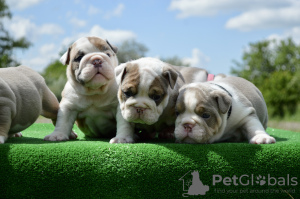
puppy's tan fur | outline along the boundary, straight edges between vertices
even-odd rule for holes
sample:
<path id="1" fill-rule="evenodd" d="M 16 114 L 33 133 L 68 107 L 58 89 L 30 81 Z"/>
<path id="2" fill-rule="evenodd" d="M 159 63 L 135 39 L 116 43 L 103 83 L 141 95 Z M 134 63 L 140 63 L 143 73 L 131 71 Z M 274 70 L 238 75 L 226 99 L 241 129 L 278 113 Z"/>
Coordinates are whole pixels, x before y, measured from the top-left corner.
<path id="1" fill-rule="evenodd" d="M 276 143 L 275 139 L 267 134 L 265 130 L 267 127 L 268 116 L 266 104 L 260 91 L 251 83 L 244 79 L 236 77 L 226 77 L 215 81 L 200 83 L 194 83 L 186 85 L 180 90 L 176 105 L 177 114 L 175 134 L 177 142 L 194 143 L 211 143 L 229 140 L 232 141 L 241 141 L 247 138 L 251 144 L 265 144 Z"/>
<path id="2" fill-rule="evenodd" d="M 0 143 L 4 143 L 9 136 L 22 136 L 19 132 L 25 129 L 35 122 L 39 115 L 52 119 L 53 123 L 56 121 L 59 104 L 57 99 L 47 86 L 42 76 L 28 67 L 24 66 L 18 66 L 20 67 L 4 68 L 0 69 Z"/>

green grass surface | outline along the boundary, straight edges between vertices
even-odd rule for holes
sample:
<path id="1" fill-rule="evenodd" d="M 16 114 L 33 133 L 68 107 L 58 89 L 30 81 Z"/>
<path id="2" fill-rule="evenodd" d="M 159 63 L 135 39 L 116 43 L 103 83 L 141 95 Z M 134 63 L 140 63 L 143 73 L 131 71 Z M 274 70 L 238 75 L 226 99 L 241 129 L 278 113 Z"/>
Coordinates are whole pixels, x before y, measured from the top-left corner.
<path id="1" fill-rule="evenodd" d="M 251 145 L 247 143 L 224 143 L 205 145 L 178 144 L 156 140 L 147 143 L 127 144 L 109 144 L 107 139 L 94 139 L 86 138 L 76 127 L 75 130 L 79 136 L 77 140 L 64 142 L 51 142 L 43 141 L 44 136 L 52 132 L 55 128 L 50 124 L 35 124 L 22 133 L 24 137 L 18 138 L 11 138 L 4 144 L 0 145 L 0 198 L 131 198 L 183 198 L 182 193 L 187 193 L 192 177 L 190 172 L 195 170 L 199 171 L 201 182 L 210 188 L 206 195 L 188 196 L 193 198 L 291 198 L 290 195 L 295 198 L 300 198 L 300 133 L 268 128 L 268 132 L 277 139 L 277 143 L 269 145 Z M 241 182 L 245 184 L 249 180 L 250 185 L 242 186 L 237 179 L 237 186 L 233 182 L 229 185 L 225 185 L 221 182 L 213 185 L 213 175 L 219 175 L 223 177 L 244 176 Z M 260 185 L 255 182 L 258 175 L 265 176 L 266 184 Z M 292 177 L 296 178 L 297 185 L 293 186 L 291 181 Z M 187 173 L 184 178 L 185 187 L 182 180 L 178 180 Z M 251 180 L 252 173 L 254 177 L 253 186 Z M 274 177 L 277 181 L 274 185 Z"/>

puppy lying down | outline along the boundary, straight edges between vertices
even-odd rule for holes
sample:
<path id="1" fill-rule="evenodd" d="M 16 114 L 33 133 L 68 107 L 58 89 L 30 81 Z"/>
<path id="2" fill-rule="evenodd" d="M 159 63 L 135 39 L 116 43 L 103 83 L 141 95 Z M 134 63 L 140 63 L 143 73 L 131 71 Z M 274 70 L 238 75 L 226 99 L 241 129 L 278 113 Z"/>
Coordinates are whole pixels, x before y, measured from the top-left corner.
<path id="1" fill-rule="evenodd" d="M 246 80 L 238 77 L 226 77 L 217 80 L 203 83 L 194 83 L 183 86 L 180 90 L 176 105 L 176 113 L 177 115 L 175 133 L 176 142 L 183 143 L 211 143 L 225 141 L 242 141 L 245 137 L 252 144 L 267 144 L 276 143 L 275 139 L 266 133 L 267 123 L 268 119 L 267 106 L 261 93 L 253 84 Z"/>

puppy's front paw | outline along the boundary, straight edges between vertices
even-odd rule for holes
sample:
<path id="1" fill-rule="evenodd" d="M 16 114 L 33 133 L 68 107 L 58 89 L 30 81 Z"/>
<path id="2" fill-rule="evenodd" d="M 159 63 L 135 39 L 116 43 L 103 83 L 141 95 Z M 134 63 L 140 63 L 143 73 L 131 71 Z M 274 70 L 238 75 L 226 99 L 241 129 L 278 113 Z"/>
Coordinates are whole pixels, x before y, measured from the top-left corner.
<path id="1" fill-rule="evenodd" d="M 0 144 L 4 144 L 7 139 L 7 136 L 0 136 Z"/>
<path id="2" fill-rule="evenodd" d="M 69 136 L 67 134 L 54 132 L 52 134 L 45 136 L 44 140 L 47 141 L 65 141 L 69 140 Z"/>
<path id="3" fill-rule="evenodd" d="M 14 137 L 22 137 L 22 135 L 23 137 L 22 132 L 18 132 L 20 133 L 16 133 L 15 132 Z"/>
<path id="4" fill-rule="evenodd" d="M 113 143 L 133 143 L 135 142 L 133 137 L 129 136 L 117 136 L 113 138 L 110 140 L 111 145 Z"/>
<path id="5" fill-rule="evenodd" d="M 69 138 L 70 139 L 76 139 L 78 137 L 77 133 L 74 133 L 76 132 L 72 130 L 70 135 Z"/>
<path id="6" fill-rule="evenodd" d="M 272 137 L 267 134 L 258 134 L 251 138 L 250 143 L 253 144 L 271 144 L 276 142 L 275 138 Z"/>
<path id="7" fill-rule="evenodd" d="M 21 132 L 17 133 L 16 133 L 8 137 L 22 137 L 23 136 Z"/>

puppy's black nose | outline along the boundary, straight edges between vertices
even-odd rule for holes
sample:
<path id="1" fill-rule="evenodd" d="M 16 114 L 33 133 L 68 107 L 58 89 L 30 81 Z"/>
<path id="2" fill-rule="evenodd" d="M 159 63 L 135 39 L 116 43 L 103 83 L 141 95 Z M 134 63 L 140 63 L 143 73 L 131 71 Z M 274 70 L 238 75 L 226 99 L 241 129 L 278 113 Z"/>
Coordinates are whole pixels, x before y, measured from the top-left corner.
<path id="1" fill-rule="evenodd" d="M 102 65 L 102 61 L 100 59 L 96 59 L 92 61 L 92 63 L 94 66 L 95 67 L 101 67 Z"/>

